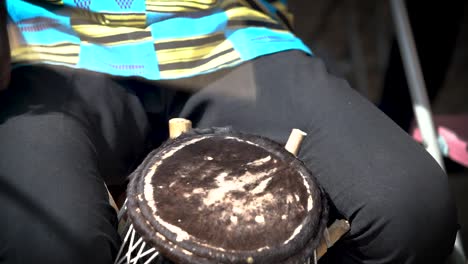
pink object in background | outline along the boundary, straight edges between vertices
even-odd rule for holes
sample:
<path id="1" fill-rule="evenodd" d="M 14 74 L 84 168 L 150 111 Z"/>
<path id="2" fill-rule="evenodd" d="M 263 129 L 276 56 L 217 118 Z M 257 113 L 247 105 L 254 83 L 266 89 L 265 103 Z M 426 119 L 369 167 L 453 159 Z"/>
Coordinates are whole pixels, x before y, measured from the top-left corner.
<path id="1" fill-rule="evenodd" d="M 440 115 L 434 116 L 434 120 L 439 136 L 439 142 L 441 146 L 441 151 L 443 155 L 460 164 L 468 168 L 468 115 Z M 412 137 L 419 142 L 422 142 L 421 134 L 419 128 L 414 127 L 411 132 Z"/>

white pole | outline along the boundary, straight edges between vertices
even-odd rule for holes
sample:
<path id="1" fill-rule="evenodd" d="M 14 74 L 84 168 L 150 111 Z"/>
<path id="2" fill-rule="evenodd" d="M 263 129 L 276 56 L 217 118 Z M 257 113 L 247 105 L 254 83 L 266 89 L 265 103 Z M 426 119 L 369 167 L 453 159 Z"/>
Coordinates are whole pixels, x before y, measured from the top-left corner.
<path id="1" fill-rule="evenodd" d="M 422 138 L 427 150 L 443 169 L 444 168 L 443 159 L 440 151 L 432 117 L 430 105 L 416 49 L 405 4 L 402 0 L 391 0 L 391 9 L 398 42 L 402 56 L 405 71 L 413 104 L 413 108 L 416 120 L 421 133 Z"/>
<path id="2" fill-rule="evenodd" d="M 422 138 L 427 150 L 445 171 L 445 169 L 437 138 L 437 134 L 434 125 L 429 101 L 418 56 L 415 45 L 406 7 L 403 0 L 390 0 L 391 10 L 398 42 L 401 53 L 405 71 L 413 104 L 414 113 Z M 456 237 L 454 255 L 450 256 L 455 263 L 465 263 L 466 259 L 459 231 Z"/>

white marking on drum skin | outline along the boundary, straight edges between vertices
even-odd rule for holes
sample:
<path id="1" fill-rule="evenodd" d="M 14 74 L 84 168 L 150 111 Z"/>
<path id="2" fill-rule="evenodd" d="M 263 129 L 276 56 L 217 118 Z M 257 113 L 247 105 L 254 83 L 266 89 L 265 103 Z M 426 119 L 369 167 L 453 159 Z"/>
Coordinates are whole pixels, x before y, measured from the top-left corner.
<path id="1" fill-rule="evenodd" d="M 265 204 L 270 204 L 275 200 L 273 195 L 271 193 L 267 193 L 263 195 L 251 200 L 233 200 L 229 202 L 232 204 L 232 212 L 236 214 L 244 216 L 245 220 L 249 221 L 248 216 L 250 215 L 254 212 L 258 210 L 258 208 Z"/>
<path id="2" fill-rule="evenodd" d="M 230 218 L 228 216 L 228 212 L 224 211 L 220 213 L 222 214 L 221 215 L 219 219 L 222 220 L 227 220 L 225 219 Z"/>
<path id="3" fill-rule="evenodd" d="M 200 138 L 196 138 L 186 142 L 180 145 L 169 151 L 162 156 L 161 160 L 163 160 L 169 157 L 170 157 L 178 151 L 187 146 L 195 143 L 208 138 L 210 137 L 202 137 Z"/>
<path id="4" fill-rule="evenodd" d="M 313 199 L 311 195 L 308 197 L 308 199 L 307 210 L 310 211 L 312 210 L 313 206 Z"/>
<path id="5" fill-rule="evenodd" d="M 176 235 L 176 241 L 179 242 L 190 239 L 190 235 L 179 227 L 173 225 L 163 220 L 158 216 L 156 216 L 157 221 L 162 225 L 168 230 L 174 234 Z"/>
<path id="6" fill-rule="evenodd" d="M 292 195 L 288 194 L 286 198 L 286 202 L 289 204 L 293 203 L 294 202 L 293 198 L 294 199 Z"/>
<path id="7" fill-rule="evenodd" d="M 155 173 L 156 169 L 161 165 L 163 160 L 172 156 L 178 151 L 183 148 L 187 146 L 211 137 L 209 136 L 205 136 L 207 137 L 196 138 L 189 141 L 163 154 L 162 158 L 151 167 L 149 171 L 144 178 L 144 188 L 143 193 L 148 203 L 147 203 L 150 208 L 155 216 L 156 220 L 157 221 L 168 230 L 176 235 L 176 241 L 180 242 L 181 241 L 189 239 L 190 235 L 185 231 L 178 227 L 172 225 L 166 222 L 157 215 L 157 211 L 156 204 L 154 198 L 154 189 L 151 183 L 152 181 L 152 177 Z"/>
<path id="8" fill-rule="evenodd" d="M 247 140 L 243 140 L 235 137 L 227 136 L 229 137 L 225 137 L 225 139 L 229 139 L 234 140 L 239 142 L 243 142 L 248 144 L 257 146 L 259 145 Z"/>
<path id="9" fill-rule="evenodd" d="M 157 166 L 161 164 L 162 163 L 158 162 L 150 168 L 150 170 L 145 176 L 144 194 L 144 198 L 148 201 L 149 208 L 150 207 L 154 213 L 156 210 L 156 206 L 154 200 L 153 191 L 153 187 L 151 183 L 151 178 L 154 174 L 155 170 L 156 170 Z"/>
<path id="10" fill-rule="evenodd" d="M 227 172 L 223 172 L 219 174 L 215 179 L 217 184 L 219 185 L 225 182 L 225 177 L 229 175 L 228 174 Z"/>
<path id="11" fill-rule="evenodd" d="M 233 224 L 237 224 L 238 222 L 238 220 L 237 216 L 232 216 L 231 215 L 230 220 Z"/>
<path id="12" fill-rule="evenodd" d="M 204 192 L 203 188 L 197 188 L 193 189 L 192 193 L 195 194 L 200 194 L 204 193 Z"/>
<path id="13" fill-rule="evenodd" d="M 300 199 L 299 195 L 295 194 L 294 195 L 295 197 L 297 202 L 301 201 L 300 200 Z"/>
<path id="14" fill-rule="evenodd" d="M 197 241 L 197 244 L 201 245 L 201 246 L 210 248 L 225 252 L 227 250 L 225 249 L 224 248 L 215 246 L 201 242 L 202 241 Z M 192 248 L 192 251 L 195 252 L 196 252 L 196 249 Z"/>
<path id="15" fill-rule="evenodd" d="M 161 234 L 157 232 L 156 231 L 156 236 L 162 240 L 165 241 L 166 239 L 166 237 L 165 237 Z"/>
<path id="16" fill-rule="evenodd" d="M 246 143 L 253 145 L 258 146 L 258 145 L 250 141 L 243 141 Z"/>
<path id="17" fill-rule="evenodd" d="M 256 250 L 259 252 L 270 249 L 270 247 L 268 246 L 263 247 Z"/>
<path id="18" fill-rule="evenodd" d="M 255 222 L 262 224 L 266 223 L 265 222 L 265 219 L 263 215 L 257 215 L 255 218 Z"/>
<path id="19" fill-rule="evenodd" d="M 213 159 L 213 157 L 207 156 L 203 159 L 210 161 L 214 160 Z"/>
<path id="20" fill-rule="evenodd" d="M 156 215 L 157 210 L 153 195 L 154 189 L 151 183 L 152 177 L 157 169 L 162 163 L 162 161 L 174 155 L 178 151 L 187 146 L 195 143 L 213 137 L 211 136 L 203 136 L 205 137 L 196 138 L 186 142 L 166 152 L 163 152 L 161 159 L 152 166 L 149 172 L 145 175 L 144 180 L 144 196 L 148 202 L 148 205 Z M 255 175 L 252 180 L 248 180 L 243 183 L 243 180 L 238 181 L 241 186 L 236 186 L 236 188 L 231 190 L 239 190 L 239 188 L 244 191 L 244 186 L 248 184 L 254 183 L 260 177 L 265 176 L 260 174 L 261 175 Z M 226 190 L 220 190 L 216 191 L 216 188 L 210 198 L 216 198 L 223 197 L 227 194 Z M 226 139 L 230 139 L 256 146 L 258 145 L 250 141 L 243 140 L 233 137 L 225 137 Z M 209 199 L 211 195 L 208 195 L 208 199 L 204 199 L 205 205 L 209 205 L 213 204 L 213 201 Z M 252 173 L 247 173 L 239 177 L 248 177 L 252 176 Z M 229 184 L 229 180 L 225 183 Z M 224 187 L 227 186 L 223 183 Z M 191 183 L 187 183 L 188 186 Z"/>
<path id="21" fill-rule="evenodd" d="M 206 198 L 202 199 L 205 206 L 210 206 L 218 202 L 218 201 L 225 200 L 226 195 L 230 192 L 235 191 L 246 191 L 245 186 L 253 184 L 275 172 L 276 172 L 277 168 L 274 168 L 266 172 L 262 172 L 257 174 L 253 174 L 248 171 L 241 175 L 233 179 L 227 180 L 224 178 L 229 174 L 225 172 L 219 174 L 215 179 L 217 186 L 218 187 L 208 190 Z M 263 188 L 262 185 L 258 191 Z M 268 180 L 264 185 L 268 184 Z"/>
<path id="22" fill-rule="evenodd" d="M 288 239 L 289 240 L 287 240 L 283 243 L 286 244 L 288 243 L 297 236 L 300 232 L 302 228 L 302 224 L 300 225 L 295 229 L 293 233 Z"/>
<path id="23" fill-rule="evenodd" d="M 233 210 L 232 208 L 233 213 L 240 214 L 242 214 L 244 210 L 243 211 L 242 207 L 237 207 L 233 206 Z"/>
<path id="24" fill-rule="evenodd" d="M 307 211 L 311 211 L 312 210 L 314 205 L 313 206 L 313 201 L 312 194 L 310 189 L 310 185 L 308 183 L 306 179 L 306 177 L 300 170 L 299 172 L 303 179 L 304 186 L 306 186 L 308 196 L 307 207 Z"/>
<path id="25" fill-rule="evenodd" d="M 249 166 L 259 166 L 263 165 L 269 161 L 271 160 L 271 156 L 270 155 L 264 158 L 258 159 L 254 161 L 250 162 L 245 165 Z"/>
<path id="26" fill-rule="evenodd" d="M 252 191 L 253 194 L 258 194 L 264 192 L 268 184 L 272 179 L 272 177 L 270 177 L 262 181 L 261 182 L 258 186 L 255 187 Z"/>
<path id="27" fill-rule="evenodd" d="M 176 181 L 173 181 L 169 186 L 170 189 L 175 183 L 176 185 Z"/>
<path id="28" fill-rule="evenodd" d="M 232 213 L 239 212 L 244 216 L 246 215 L 257 220 L 254 213 L 259 213 L 258 210 L 260 204 L 265 203 L 270 203 L 276 200 L 270 193 L 264 193 L 258 197 L 256 197 L 252 200 L 248 200 L 244 199 L 238 200 L 229 194 L 226 188 L 223 195 L 217 198 L 226 200 L 229 203 L 233 205 Z M 217 186 L 219 187 L 212 190 L 220 189 L 227 186 L 226 185 L 234 183 L 237 188 L 241 188 L 241 186 L 244 192 L 248 184 L 257 184 L 253 190 L 250 193 L 256 192 L 263 189 L 264 191 L 271 180 L 271 177 L 265 179 L 265 178 L 260 175 L 254 175 L 248 172 L 243 175 L 235 176 L 239 178 L 238 180 L 229 178 L 226 176 L 218 178 L 223 182 Z M 149 205 L 153 212 L 156 212 L 156 204 L 153 197 L 154 187 L 145 188 L 149 185 L 151 186 L 152 179 L 151 179 L 161 162 L 157 162 L 145 176 L 144 183 L 144 197 L 149 201 Z M 182 241 L 191 237 L 188 233 L 180 228 L 175 227 L 168 223 L 157 217 L 160 223 L 171 232 L 175 234 L 177 241 Z M 165 159 L 173 155 L 177 151 L 188 145 L 193 144 L 204 139 L 210 138 L 211 136 L 198 138 L 185 143 L 177 148 L 163 153 L 162 158 Z M 313 206 L 313 202 L 310 187 L 305 176 L 301 173 L 306 188 L 309 195 L 307 203 L 308 210 L 311 210 Z M 284 242 L 286 244 L 300 233 L 302 226 L 296 228 L 288 241 Z M 206 201 L 205 206 L 212 205 L 212 201 L 208 200 L 211 190 L 206 190 L 204 202 Z M 233 137 L 231 139 L 253 145 L 259 146 L 251 142 L 237 139 Z M 194 194 L 190 193 L 183 194 L 187 199 Z M 215 248 L 221 250 L 225 250 L 211 245 L 205 245 L 211 248 Z M 281 219 L 287 220 L 287 215 L 282 215 Z M 233 224 L 234 223 L 230 217 L 226 216 L 225 220 L 230 219 Z M 272 162 L 276 164 L 277 160 L 273 158 Z M 249 180 L 253 176 L 257 178 L 254 180 Z M 238 224 L 239 219 L 235 216 Z M 239 190 L 235 188 L 233 191 Z M 216 196 L 212 196 L 212 198 L 216 198 Z M 260 185 L 263 185 L 261 189 Z M 195 191 L 199 192 L 200 190 Z"/>

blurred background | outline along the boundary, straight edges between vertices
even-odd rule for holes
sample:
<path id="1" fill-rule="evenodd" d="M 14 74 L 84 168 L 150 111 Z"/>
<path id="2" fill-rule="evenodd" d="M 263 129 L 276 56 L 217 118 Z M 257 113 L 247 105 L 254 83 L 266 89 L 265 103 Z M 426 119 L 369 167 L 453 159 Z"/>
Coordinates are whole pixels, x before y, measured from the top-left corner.
<path id="1" fill-rule="evenodd" d="M 395 27 L 389 1 L 360 0 L 289 0 L 289 7 L 295 18 L 295 33 L 302 38 L 315 54 L 323 59 L 331 72 L 348 80 L 354 88 L 373 102 L 410 134 L 413 120 L 411 101 L 398 47 L 395 37 Z M 433 113 L 442 124 L 456 134 L 462 142 L 468 142 L 468 1 L 405 1 L 409 16 Z M 468 252 L 468 165 L 450 158 L 444 158 L 451 188 L 457 203 L 465 252 Z M 467 145 L 452 146 L 452 151 L 457 148 L 466 154 L 468 150 Z M 450 125 L 443 122 L 450 119 Z"/>

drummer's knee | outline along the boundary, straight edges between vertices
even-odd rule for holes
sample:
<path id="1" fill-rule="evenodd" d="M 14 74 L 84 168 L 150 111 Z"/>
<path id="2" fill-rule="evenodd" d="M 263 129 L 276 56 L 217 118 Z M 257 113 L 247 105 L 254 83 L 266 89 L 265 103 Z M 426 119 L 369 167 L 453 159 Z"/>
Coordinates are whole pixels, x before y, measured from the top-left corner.
<path id="1" fill-rule="evenodd" d="M 16 224 L 7 231 L 3 230 L 3 236 L 0 240 L 0 258 L 9 263 L 49 263 L 53 264 L 70 263 L 74 263 L 78 264 L 85 263 L 91 263 L 101 264 L 112 263 L 118 249 L 118 239 L 117 235 L 110 234 L 99 226 L 93 226 L 89 223 L 93 220 L 75 225 L 70 225 L 70 223 L 54 221 L 52 218 L 46 219 L 38 214 L 37 218 L 25 218 L 15 219 Z M 71 218 L 69 222 L 75 222 Z"/>
<path id="2" fill-rule="evenodd" d="M 455 208 L 448 189 L 446 185 L 436 185 L 437 180 L 432 183 L 411 185 L 412 180 L 401 184 L 401 188 L 380 188 L 380 193 L 370 190 L 361 190 L 369 194 L 351 220 L 351 242 L 354 246 L 352 254 L 366 260 L 389 263 L 408 263 L 409 259 L 412 263 L 443 263 L 452 250 L 457 228 L 457 224 Z M 434 175 L 426 175 L 429 182 Z M 402 186 L 407 183 L 411 186 Z"/>
<path id="3" fill-rule="evenodd" d="M 117 253 L 119 245 L 118 244 L 118 239 L 116 239 L 114 234 L 109 234 L 103 230 L 95 227 L 85 227 L 78 228 L 74 230 L 75 242 L 74 248 L 72 248 L 72 254 L 78 256 L 79 261 L 73 260 L 77 263 L 112 263 Z"/>
<path id="4" fill-rule="evenodd" d="M 111 226 L 99 224 L 98 221 L 91 220 L 89 221 L 84 221 L 78 225 L 74 226 L 72 230 L 70 230 L 69 237 L 73 242 L 67 246 L 70 251 L 70 255 L 76 255 L 75 259 L 73 259 L 73 263 L 112 263 L 114 258 L 116 255 L 119 248 L 119 238 L 116 229 L 112 229 Z"/>

